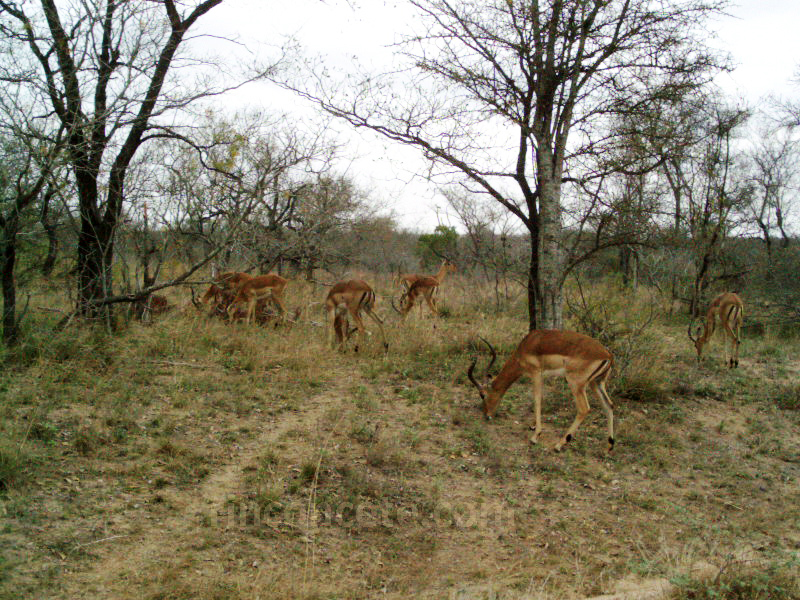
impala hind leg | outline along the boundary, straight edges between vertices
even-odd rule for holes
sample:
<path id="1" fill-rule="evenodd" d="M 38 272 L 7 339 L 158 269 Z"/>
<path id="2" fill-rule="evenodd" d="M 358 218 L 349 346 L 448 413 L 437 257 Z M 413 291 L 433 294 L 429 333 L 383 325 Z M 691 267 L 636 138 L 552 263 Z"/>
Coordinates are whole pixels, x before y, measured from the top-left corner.
<path id="1" fill-rule="evenodd" d="M 532 376 L 532 383 L 534 403 L 534 414 L 535 422 L 532 428 L 534 433 L 530 438 L 530 443 L 537 443 L 537 442 L 542 430 L 541 408 L 543 381 L 543 376 L 541 372 L 538 372 Z"/>
<path id="2" fill-rule="evenodd" d="M 739 364 L 738 356 L 739 354 L 739 348 L 741 344 L 741 328 L 742 322 L 741 313 L 740 313 L 736 322 L 736 343 L 734 349 L 734 367 L 738 368 Z"/>
<path id="3" fill-rule="evenodd" d="M 737 316 L 732 316 L 737 327 L 737 332 L 734 332 L 730 325 L 729 321 L 722 322 L 726 336 L 725 344 L 726 352 L 726 363 L 729 368 L 733 368 L 738 366 L 738 347 L 740 343 L 740 339 L 738 334 L 739 326 L 737 319 Z M 730 338 L 730 344 L 731 348 L 729 355 L 728 351 L 728 344 L 729 340 L 726 338 Z"/>
<path id="4" fill-rule="evenodd" d="M 365 312 L 369 315 L 372 320 L 374 320 L 379 329 L 382 339 L 383 346 L 385 351 L 388 351 L 388 344 L 383 326 L 383 320 L 375 313 L 371 307 L 365 305 Z"/>
<path id="5" fill-rule="evenodd" d="M 602 408 L 606 415 L 607 419 L 608 446 L 607 451 L 609 454 L 613 449 L 615 441 L 614 432 L 614 427 L 613 402 L 609 396 L 605 387 L 605 378 L 593 381 L 590 385 L 600 400 Z"/>
<path id="6" fill-rule="evenodd" d="M 576 431 L 585 419 L 589 412 L 589 405 L 586 393 L 586 383 L 567 378 L 570 389 L 573 394 L 576 406 L 576 417 L 562 439 L 555 445 L 554 450 L 558 452 L 569 442 L 573 439 Z"/>

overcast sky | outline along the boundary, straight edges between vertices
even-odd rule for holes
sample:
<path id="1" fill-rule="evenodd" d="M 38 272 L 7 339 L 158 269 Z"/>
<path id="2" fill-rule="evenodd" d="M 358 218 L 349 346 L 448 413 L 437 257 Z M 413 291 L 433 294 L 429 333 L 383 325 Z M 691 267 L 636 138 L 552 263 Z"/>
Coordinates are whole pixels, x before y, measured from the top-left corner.
<path id="1" fill-rule="evenodd" d="M 249 49 L 279 44 L 287 36 L 294 36 L 310 55 L 320 55 L 346 69 L 355 59 L 366 67 L 380 68 L 391 63 L 392 55 L 388 47 L 403 31 L 407 31 L 413 14 L 403 0 L 272 0 L 231 0 L 214 9 L 205 24 L 206 30 L 220 35 L 235 36 Z M 736 66 L 732 73 L 720 76 L 719 83 L 728 93 L 744 99 L 752 105 L 770 93 L 800 98 L 800 82 L 793 83 L 800 67 L 800 0 L 741 0 L 731 6 L 730 15 L 710 24 L 719 37 L 708 41 L 711 45 L 730 53 Z M 363 186 L 370 189 L 371 196 L 392 208 L 403 226 L 419 230 L 431 230 L 439 220 L 449 224 L 443 199 L 437 196 L 435 186 L 414 175 L 424 168 L 413 150 L 378 140 L 368 134 L 356 135 L 341 124 L 342 135 L 351 141 L 341 166 Z M 269 111 L 299 110 L 308 115 L 309 107 L 299 108 L 299 101 L 269 86 L 260 84 L 243 89 L 228 100 L 229 105 L 254 107 Z"/>

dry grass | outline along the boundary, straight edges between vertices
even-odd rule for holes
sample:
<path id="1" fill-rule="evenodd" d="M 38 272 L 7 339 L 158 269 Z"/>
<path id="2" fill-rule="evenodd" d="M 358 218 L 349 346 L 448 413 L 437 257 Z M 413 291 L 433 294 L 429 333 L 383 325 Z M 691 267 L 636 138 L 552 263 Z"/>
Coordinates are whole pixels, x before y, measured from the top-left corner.
<path id="1" fill-rule="evenodd" d="M 170 599 L 439 597 L 572 598 L 613 592 L 618 581 L 680 576 L 696 560 L 723 565 L 732 548 L 747 548 L 768 561 L 783 560 L 798 549 L 800 426 L 791 377 L 800 369 L 795 340 L 753 339 L 744 344 L 740 370 L 723 370 L 716 344 L 708 361 L 698 368 L 681 325 L 659 320 L 638 338 L 612 395 L 618 402 L 618 446 L 610 459 L 603 454 L 605 418 L 594 410 L 572 446 L 559 455 L 547 450 L 574 416 L 563 382 L 552 379 L 545 390 L 543 444 L 529 446 L 530 391 L 524 380 L 510 389 L 494 422 L 484 422 L 464 372 L 481 333 L 505 356 L 526 331 L 522 304 L 496 314 L 481 293 L 454 276 L 439 300 L 446 318 L 412 315 L 402 330 L 388 305 L 389 282 L 377 280 L 378 312 L 386 316 L 391 351 L 385 355 L 375 334 L 357 355 L 326 348 L 320 304 L 325 291 L 300 283 L 287 289 L 288 305 L 305 307 L 301 322 L 291 328 L 232 327 L 189 311 L 168 314 L 150 326 L 130 324 L 114 339 L 84 326 L 33 338 L 0 385 L 0 513 L 0 597 L 72 598 L 77 597 Z"/>

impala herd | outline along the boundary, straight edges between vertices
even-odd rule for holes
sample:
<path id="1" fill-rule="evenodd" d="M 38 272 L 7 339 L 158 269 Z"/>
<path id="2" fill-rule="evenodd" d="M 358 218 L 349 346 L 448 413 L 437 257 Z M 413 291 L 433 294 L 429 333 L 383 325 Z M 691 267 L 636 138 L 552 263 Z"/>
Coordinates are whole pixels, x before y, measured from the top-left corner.
<path id="1" fill-rule="evenodd" d="M 525 336 L 494 378 L 490 373 L 498 354 L 489 342 L 481 338 L 492 355 L 482 383 L 477 380 L 474 373 L 478 358 L 474 358 L 467 371 L 467 377 L 477 389 L 482 400 L 482 409 L 487 419 L 491 419 L 500 401 L 510 386 L 525 373 L 532 379 L 535 420 L 530 443 L 536 443 L 542 431 L 541 408 L 543 380 L 544 375 L 562 375 L 566 379 L 576 407 L 575 419 L 553 449 L 558 452 L 571 440 L 589 412 L 587 389 L 596 395 L 607 417 L 607 452 L 614 447 L 614 429 L 613 402 L 606 391 L 605 384 L 611 374 L 614 362 L 612 353 L 598 341 L 584 334 L 566 330 L 532 330 Z M 253 276 L 238 271 L 219 274 L 199 302 L 192 298 L 196 306 L 211 303 L 210 314 L 232 321 L 239 320 L 261 324 L 287 319 L 283 296 L 288 280 L 276 274 Z M 364 280 L 353 279 L 333 284 L 323 302 L 328 322 L 326 339 L 341 350 L 349 339 L 356 332 L 362 342 L 367 332 L 362 317 L 362 312 L 374 321 L 380 332 L 384 350 L 389 351 L 382 320 L 375 311 L 376 294 Z M 725 363 L 729 368 L 738 367 L 738 351 L 743 314 L 743 303 L 736 293 L 726 292 L 719 295 L 711 302 L 703 325 L 698 326 L 693 337 L 693 322 L 689 326 L 688 334 L 694 345 L 700 363 L 704 346 L 710 341 L 718 320 L 727 339 L 724 343 Z M 421 297 L 434 315 L 439 315 L 436 305 L 436 293 L 448 273 L 455 272 L 456 266 L 450 261 L 445 259 L 436 275 L 400 274 L 394 280 L 404 288 L 399 308 L 390 302 L 403 321 Z M 299 317 L 300 309 L 296 310 L 294 321 Z M 357 340 L 353 348 L 357 353 L 359 346 Z M 268 307 L 269 300 L 278 313 Z M 351 329 L 350 318 L 356 326 Z"/>

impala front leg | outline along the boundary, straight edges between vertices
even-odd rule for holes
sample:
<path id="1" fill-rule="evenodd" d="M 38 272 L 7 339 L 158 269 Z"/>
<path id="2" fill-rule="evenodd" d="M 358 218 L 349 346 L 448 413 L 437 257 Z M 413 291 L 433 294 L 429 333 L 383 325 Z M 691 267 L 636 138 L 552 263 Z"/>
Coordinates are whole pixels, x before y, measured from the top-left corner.
<path id="1" fill-rule="evenodd" d="M 532 378 L 532 383 L 534 402 L 534 410 L 535 422 L 532 428 L 534 432 L 530 438 L 530 442 L 535 444 L 537 442 L 542 430 L 541 415 L 541 407 L 543 383 L 543 376 L 541 372 L 537 372 Z"/>

